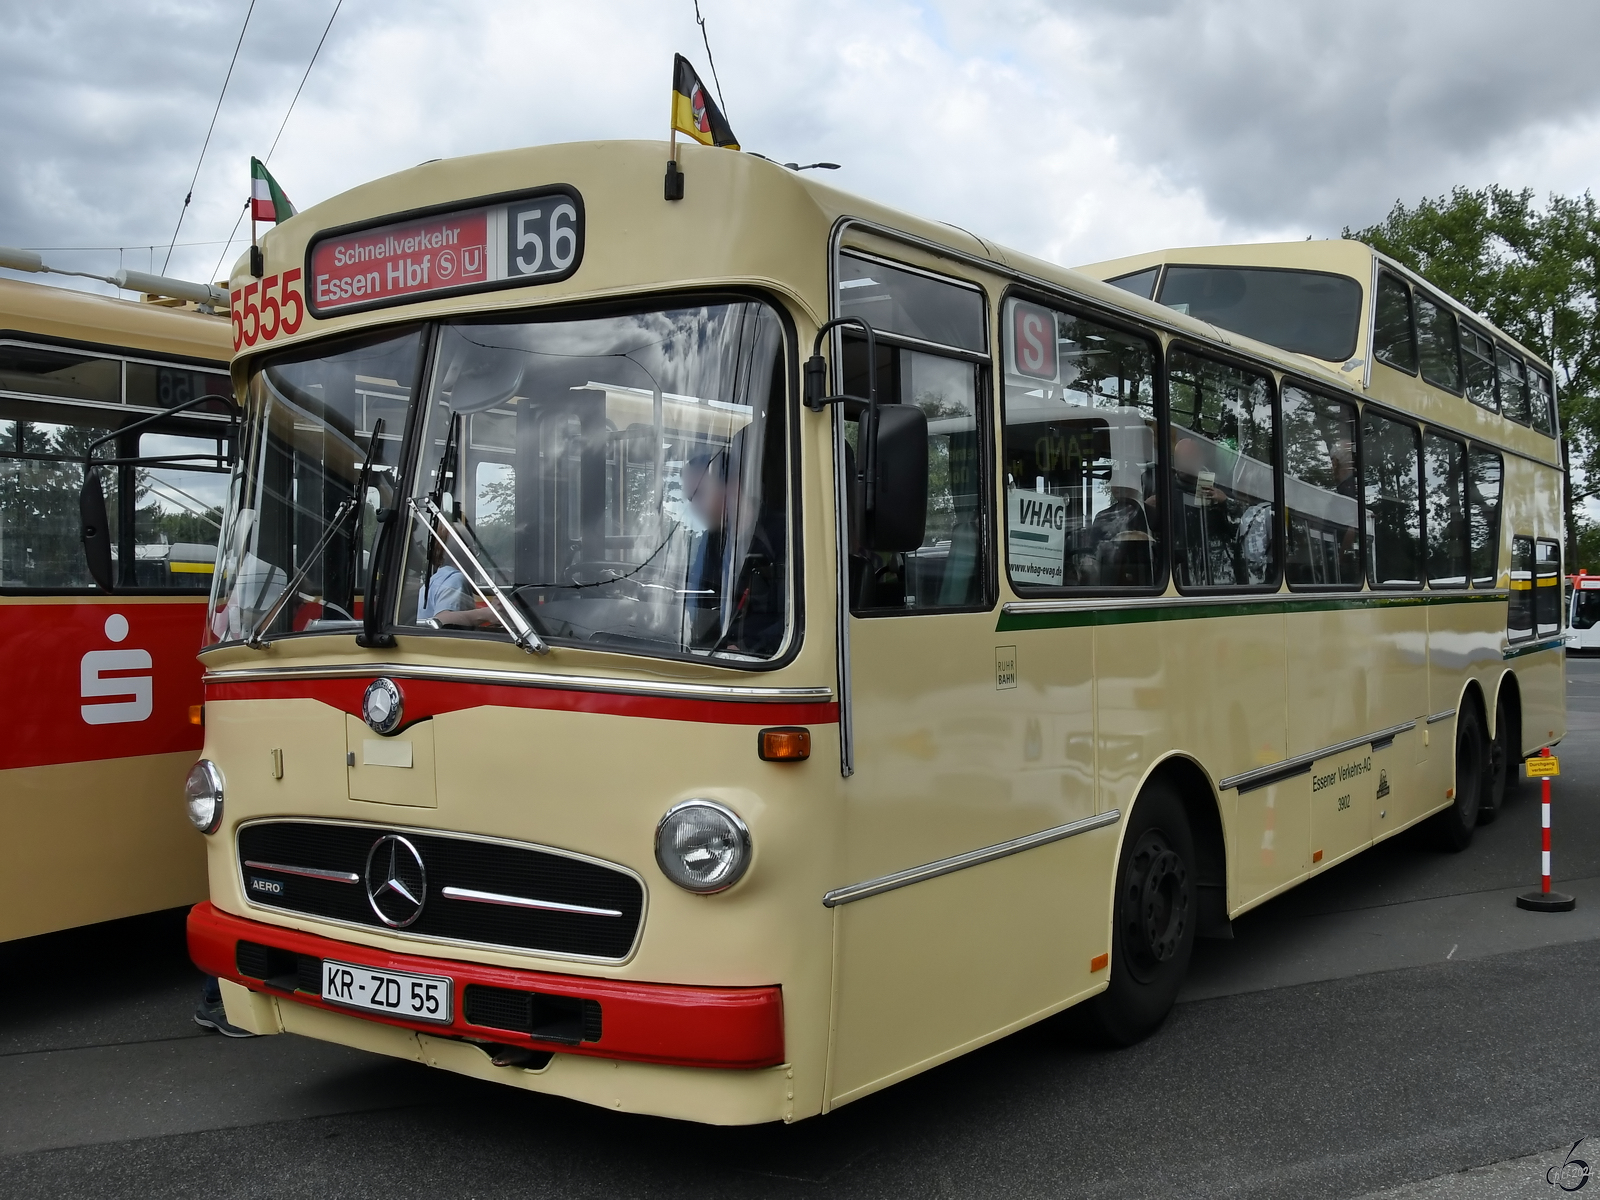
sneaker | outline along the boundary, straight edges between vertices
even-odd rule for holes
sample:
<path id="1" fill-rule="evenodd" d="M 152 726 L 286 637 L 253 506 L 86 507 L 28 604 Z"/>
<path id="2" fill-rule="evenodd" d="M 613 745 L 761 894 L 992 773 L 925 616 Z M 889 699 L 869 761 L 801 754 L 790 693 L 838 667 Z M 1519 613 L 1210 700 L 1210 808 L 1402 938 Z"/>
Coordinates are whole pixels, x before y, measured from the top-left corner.
<path id="1" fill-rule="evenodd" d="M 227 1021 L 224 1005 L 220 999 L 213 1000 L 204 999 L 194 1012 L 193 1019 L 195 1023 L 203 1028 L 213 1030 L 227 1037 L 236 1038 L 245 1038 L 258 1036 Z"/>

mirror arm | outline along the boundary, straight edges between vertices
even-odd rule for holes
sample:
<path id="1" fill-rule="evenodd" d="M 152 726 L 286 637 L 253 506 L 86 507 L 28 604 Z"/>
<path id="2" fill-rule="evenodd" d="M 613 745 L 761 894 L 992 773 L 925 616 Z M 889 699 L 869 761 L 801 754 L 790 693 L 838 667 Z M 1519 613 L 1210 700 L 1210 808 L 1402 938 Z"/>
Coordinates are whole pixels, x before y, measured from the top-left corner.
<path id="1" fill-rule="evenodd" d="M 220 400 L 232 405 L 236 403 L 233 397 L 216 394 L 206 394 L 127 424 L 91 442 L 85 452 L 84 463 L 86 468 L 102 464 L 93 459 L 94 452 L 102 445 L 117 438 L 203 404 Z M 231 426 L 238 425 L 238 417 L 230 416 L 226 422 Z M 108 460 L 112 463 L 137 460 Z"/>
<path id="2" fill-rule="evenodd" d="M 494 580 L 465 542 L 451 526 L 443 512 L 430 496 L 425 495 L 407 502 L 426 531 L 439 545 L 479 597 L 511 636 L 517 646 L 530 653 L 543 655 L 549 653 L 550 648 Z"/>
<path id="3" fill-rule="evenodd" d="M 865 400 L 865 418 L 861 432 L 862 450 L 858 478 L 864 485 L 864 515 L 868 521 L 875 510 L 876 460 L 876 440 L 878 417 L 876 336 L 873 327 L 861 317 L 848 316 L 829 320 L 820 327 L 815 335 L 812 355 L 805 365 L 805 405 L 817 412 L 827 403 L 846 402 L 862 403 L 861 398 L 846 396 L 825 396 L 827 367 L 821 353 L 822 339 L 835 328 L 852 327 L 863 331 L 867 344 L 868 366 L 867 372 L 868 394 Z"/>

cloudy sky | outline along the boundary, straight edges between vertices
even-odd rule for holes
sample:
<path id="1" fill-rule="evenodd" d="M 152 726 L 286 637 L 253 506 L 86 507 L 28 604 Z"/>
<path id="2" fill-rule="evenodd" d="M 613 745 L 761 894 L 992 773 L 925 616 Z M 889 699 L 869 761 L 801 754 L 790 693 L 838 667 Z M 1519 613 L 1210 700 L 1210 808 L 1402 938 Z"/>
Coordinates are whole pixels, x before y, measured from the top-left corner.
<path id="1" fill-rule="evenodd" d="M 836 160 L 840 185 L 1068 265 L 1161 246 L 1331 236 L 1381 217 L 1393 202 L 1491 182 L 1573 194 L 1591 188 L 1600 162 L 1600 5 L 1519 0 L 1174 3 L 1167 0 L 928 0 L 924 3 L 854 0 L 702 0 L 729 119 L 746 147 L 784 160 Z M 712 82 L 690 0 L 477 0 L 449 5 L 411 0 L 345 0 L 270 164 L 291 197 L 303 207 L 362 181 L 433 158 L 568 139 L 665 137 L 672 52 L 685 52 Z M 47 262 L 86 270 L 161 269 L 250 0 L 0 0 L 0 244 L 44 249 Z M 249 155 L 267 153 L 335 0 L 257 0 L 167 273 L 213 279 L 246 194 Z"/>

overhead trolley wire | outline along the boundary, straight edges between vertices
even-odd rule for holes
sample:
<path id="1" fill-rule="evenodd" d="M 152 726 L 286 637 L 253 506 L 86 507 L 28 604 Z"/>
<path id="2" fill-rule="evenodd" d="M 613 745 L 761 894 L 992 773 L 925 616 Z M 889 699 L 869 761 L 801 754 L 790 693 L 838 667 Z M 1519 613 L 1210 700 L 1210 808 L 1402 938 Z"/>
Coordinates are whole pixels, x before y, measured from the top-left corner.
<path id="1" fill-rule="evenodd" d="M 726 119 L 728 110 L 720 88 L 720 84 L 708 38 L 705 19 L 700 15 L 699 0 L 694 0 L 695 16 L 701 32 L 704 45 L 707 50 L 708 60 L 716 89 L 718 102 Z"/>
<path id="2" fill-rule="evenodd" d="M 196 166 L 189 188 L 186 194 L 162 270 L 166 271 L 183 219 L 192 200 L 193 192 L 226 91 L 231 78 L 256 0 L 251 0 L 230 62 Z"/>
<path id="3" fill-rule="evenodd" d="M 263 162 L 269 163 L 295 106 L 329 33 L 342 4 L 342 0 L 336 0 L 334 8 L 297 87 L 271 146 Z M 251 201 L 247 198 L 234 227 L 211 274 L 215 278 L 241 226 L 244 213 L 250 206 Z"/>

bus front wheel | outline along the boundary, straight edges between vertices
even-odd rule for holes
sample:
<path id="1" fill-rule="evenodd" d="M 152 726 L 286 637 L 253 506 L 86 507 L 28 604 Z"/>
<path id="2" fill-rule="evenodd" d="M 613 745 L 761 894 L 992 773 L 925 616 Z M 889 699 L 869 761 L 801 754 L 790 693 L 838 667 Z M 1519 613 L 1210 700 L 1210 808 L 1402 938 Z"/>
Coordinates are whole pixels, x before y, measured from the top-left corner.
<path id="1" fill-rule="evenodd" d="M 1110 978 L 1107 990 L 1087 1003 L 1088 1015 L 1102 1039 L 1115 1045 L 1132 1045 L 1156 1030 L 1172 1008 L 1191 959 L 1198 914 L 1193 836 L 1182 801 L 1170 785 L 1158 780 L 1147 787 L 1135 805 L 1124 838 L 1118 867 L 1110 955 Z"/>
<path id="2" fill-rule="evenodd" d="M 1488 771 L 1488 756 L 1481 720 L 1475 707 L 1469 704 L 1463 706 L 1458 713 L 1456 724 L 1455 772 L 1452 804 L 1433 818 L 1436 833 L 1442 848 L 1452 852 L 1464 851 L 1470 844 L 1480 815 L 1483 789 Z"/>

